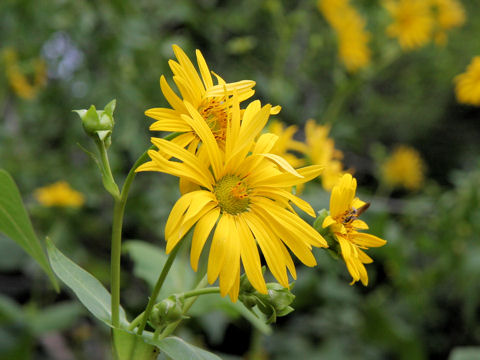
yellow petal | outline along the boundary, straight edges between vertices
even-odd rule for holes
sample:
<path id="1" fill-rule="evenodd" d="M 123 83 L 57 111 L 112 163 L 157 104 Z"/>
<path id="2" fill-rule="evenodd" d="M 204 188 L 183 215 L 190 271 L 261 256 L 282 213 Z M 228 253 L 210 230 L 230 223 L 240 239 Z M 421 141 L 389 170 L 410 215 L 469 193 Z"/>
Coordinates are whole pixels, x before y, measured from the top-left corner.
<path id="1" fill-rule="evenodd" d="M 197 49 L 196 51 L 197 61 L 203 81 L 204 85 L 207 90 L 212 87 L 213 87 L 213 83 L 211 75 L 209 69 L 205 60 L 201 52 Z"/>
<path id="2" fill-rule="evenodd" d="M 160 79 L 160 85 L 162 92 L 164 95 L 166 99 L 173 108 L 181 113 L 185 113 L 187 112 L 185 107 L 182 101 L 175 93 L 168 84 L 164 76 L 162 75 Z"/>
<path id="3" fill-rule="evenodd" d="M 386 241 L 380 238 L 370 234 L 362 233 L 355 233 L 351 235 L 351 237 L 352 241 L 356 244 L 360 246 L 369 247 L 378 247 L 382 246 L 386 244 Z"/>
<path id="4" fill-rule="evenodd" d="M 212 284 L 216 281 L 222 268 L 225 257 L 226 249 L 225 243 L 229 240 L 228 228 L 228 224 L 225 216 L 223 214 L 219 219 L 218 223 L 213 236 L 212 243 L 210 249 L 208 261 L 207 278 L 209 283 Z"/>
<path id="5" fill-rule="evenodd" d="M 267 290 L 264 278 L 261 269 L 261 262 L 257 246 L 250 230 L 243 217 L 241 215 L 237 217 L 237 227 L 242 240 L 241 243 L 241 258 L 245 272 L 250 282 L 254 288 L 262 294 L 266 294 Z"/>
<path id="6" fill-rule="evenodd" d="M 333 224 L 336 224 L 336 222 L 329 214 L 324 220 L 321 227 L 326 228 Z"/>
<path id="7" fill-rule="evenodd" d="M 220 214 L 220 208 L 216 207 L 202 217 L 198 222 L 194 230 L 190 255 L 190 262 L 193 269 L 197 272 L 198 266 L 198 262 L 203 248 L 214 226 L 217 221 Z"/>

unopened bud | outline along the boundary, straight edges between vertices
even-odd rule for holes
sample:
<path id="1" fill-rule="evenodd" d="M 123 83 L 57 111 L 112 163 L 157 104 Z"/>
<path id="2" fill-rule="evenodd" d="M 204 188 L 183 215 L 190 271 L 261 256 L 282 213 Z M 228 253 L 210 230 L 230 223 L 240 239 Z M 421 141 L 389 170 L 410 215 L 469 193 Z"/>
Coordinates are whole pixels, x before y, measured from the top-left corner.
<path id="1" fill-rule="evenodd" d="M 150 317 L 150 321 L 155 328 L 167 326 L 167 324 L 175 322 L 183 318 L 183 311 L 184 299 L 177 296 L 173 295 L 163 300 L 153 308 Z"/>
<path id="2" fill-rule="evenodd" d="M 108 148 L 111 142 L 111 135 L 114 125 L 113 113 L 116 105 L 116 100 L 114 99 L 105 106 L 104 110 L 96 110 L 95 106 L 91 105 L 89 109 L 73 110 L 81 117 L 83 128 L 88 135 L 105 143 Z"/>

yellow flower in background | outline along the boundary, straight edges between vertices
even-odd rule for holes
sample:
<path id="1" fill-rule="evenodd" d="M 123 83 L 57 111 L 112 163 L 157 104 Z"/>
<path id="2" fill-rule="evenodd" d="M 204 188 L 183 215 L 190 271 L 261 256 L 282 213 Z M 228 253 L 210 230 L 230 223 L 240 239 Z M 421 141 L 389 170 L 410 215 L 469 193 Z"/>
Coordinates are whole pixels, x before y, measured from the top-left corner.
<path id="1" fill-rule="evenodd" d="M 412 191 L 420 189 L 424 181 L 424 177 L 425 165 L 418 151 L 408 146 L 398 146 L 391 155 L 381 166 L 381 173 L 382 179 L 388 186 L 395 187 L 404 187 L 404 188 Z"/>
<path id="2" fill-rule="evenodd" d="M 233 93 L 237 94 L 240 102 L 250 98 L 254 93 L 253 88 L 256 82 L 249 80 L 245 80 L 227 84 L 219 75 L 215 74 L 218 84 L 214 85 L 211 73 L 200 50 L 196 50 L 196 54 L 200 75 L 188 57 L 180 47 L 173 45 L 173 50 L 178 61 L 170 60 L 169 65 L 174 75 L 173 79 L 180 93 L 181 98 L 174 92 L 163 75 L 160 79 L 161 90 L 172 108 L 153 108 L 146 111 L 146 115 L 156 120 L 150 127 L 152 131 L 183 132 L 172 141 L 184 147 L 188 146 L 191 151 L 195 152 L 200 141 L 199 137 L 188 124 L 184 117 L 189 115 L 185 102 L 189 103 L 198 111 L 213 133 L 215 138 L 222 146 L 225 141 L 226 129 L 230 112 L 231 101 L 229 99 Z"/>
<path id="3" fill-rule="evenodd" d="M 369 203 L 365 203 L 355 196 L 357 184 L 355 179 L 349 174 L 345 174 L 332 190 L 330 201 L 330 215 L 324 219 L 322 226 L 330 230 L 339 244 L 342 255 L 348 270 L 353 279 L 351 284 L 360 280 L 364 286 L 368 285 L 368 275 L 364 265 L 374 261 L 362 250 L 368 250 L 369 247 L 379 247 L 385 245 L 386 241 L 373 235 L 357 231 L 368 229 L 368 225 L 363 221 L 357 218 L 368 208 Z"/>
<path id="4" fill-rule="evenodd" d="M 310 215 L 315 217 L 315 213 L 309 204 L 285 189 L 317 177 L 321 171 L 321 166 L 310 166 L 295 170 L 285 159 L 270 153 L 278 137 L 272 134 L 264 134 L 254 141 L 266 124 L 271 110 L 271 105 L 261 106 L 259 101 L 252 102 L 244 111 L 240 111 L 239 101 L 234 101 L 231 118 L 223 150 L 216 140 L 213 132 L 197 109 L 192 105 L 185 103 L 189 116 L 183 118 L 199 137 L 205 150 L 201 156 L 190 152 L 173 142 L 157 138 L 152 139 L 153 144 L 163 151 L 148 151 L 152 160 L 139 167 L 136 171 L 158 171 L 185 178 L 196 185 L 196 189 L 184 194 L 173 207 L 166 224 L 165 234 L 167 254 L 173 249 L 190 229 L 194 226 L 190 257 L 192 268 L 197 271 L 200 254 L 209 236 L 213 232 L 209 254 L 207 276 L 209 283 L 215 282 L 218 277 L 222 297 L 228 293 L 233 302 L 238 299 L 241 263 L 250 282 L 259 292 L 266 294 L 267 290 L 262 271 L 258 245 L 271 272 L 282 286 L 289 287 L 287 268 L 295 279 L 296 273 L 289 249 L 307 266 L 314 266 L 316 262 L 311 250 L 312 246 L 327 247 L 325 240 L 292 210 L 291 202 Z"/>
<path id="5" fill-rule="evenodd" d="M 434 23 L 429 1 L 427 0 L 385 0 L 384 5 L 389 12 L 393 19 L 393 23 L 388 26 L 387 33 L 390 37 L 396 37 L 403 50 L 412 50 L 426 45 L 431 39 Z"/>
<path id="6" fill-rule="evenodd" d="M 443 45 L 447 43 L 447 38 L 446 31 L 464 24 L 466 18 L 465 14 L 465 10 L 462 5 L 460 1 L 454 0 L 430 0 L 432 5 L 434 15 L 436 24 L 436 29 L 435 40 L 437 44 Z"/>
<path id="7" fill-rule="evenodd" d="M 480 106 L 480 56 L 475 56 L 471 62 L 468 66 L 466 72 L 463 73 L 455 77 L 456 89 L 455 87 L 456 95 L 457 99 L 459 103 L 471 105 Z"/>
<path id="8" fill-rule="evenodd" d="M 329 192 L 344 173 L 341 160 L 343 157 L 343 153 L 335 148 L 334 139 L 329 138 L 330 126 L 326 125 L 317 125 L 314 119 L 307 120 L 305 127 L 305 131 L 307 150 L 306 154 L 312 164 L 323 166 L 324 170 L 321 175 L 322 179 L 322 187 Z"/>
<path id="9" fill-rule="evenodd" d="M 38 58 L 31 61 L 31 65 L 33 68 L 33 77 L 31 81 L 26 77 L 19 64 L 17 52 L 10 48 L 4 50 L 3 56 L 6 64 L 6 74 L 10 85 L 16 94 L 23 99 L 30 100 L 36 96 L 40 88 L 45 85 L 47 77 L 46 65 L 43 59 Z"/>
<path id="10" fill-rule="evenodd" d="M 370 35 L 365 29 L 366 23 L 365 19 L 353 8 L 348 0 L 318 0 L 318 6 L 319 10 L 324 16 L 332 28 L 336 31 L 339 44 L 339 56 L 348 71 L 355 72 L 367 66 L 370 62 L 371 52 L 368 46 Z"/>
<path id="11" fill-rule="evenodd" d="M 295 152 L 299 155 L 304 154 L 307 150 L 306 145 L 302 142 L 293 139 L 294 134 L 296 133 L 298 129 L 297 126 L 293 125 L 286 127 L 282 122 L 275 120 L 270 123 L 268 127 L 268 132 L 279 136 L 271 152 L 284 158 L 295 168 L 305 165 L 305 159 L 294 155 L 292 152 Z"/>
<path id="12" fill-rule="evenodd" d="M 67 182 L 63 181 L 60 181 L 53 184 L 43 187 L 39 188 L 35 190 L 34 195 L 38 202 L 45 206 L 51 207 L 55 206 L 62 207 L 72 207 L 76 208 L 80 207 L 84 204 L 85 200 L 83 194 L 71 188 Z"/>

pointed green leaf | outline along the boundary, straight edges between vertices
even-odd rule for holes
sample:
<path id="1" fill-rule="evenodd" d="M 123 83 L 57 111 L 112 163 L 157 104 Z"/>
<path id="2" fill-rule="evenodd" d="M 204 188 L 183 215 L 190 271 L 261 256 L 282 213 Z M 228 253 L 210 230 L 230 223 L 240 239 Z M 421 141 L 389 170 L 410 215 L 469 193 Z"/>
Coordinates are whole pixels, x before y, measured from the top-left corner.
<path id="1" fill-rule="evenodd" d="M 146 343 L 142 337 L 131 332 L 122 329 L 114 328 L 113 331 L 113 340 L 116 354 L 118 360 L 154 360 L 157 358 L 159 351 L 156 346 Z"/>
<path id="2" fill-rule="evenodd" d="M 109 326 L 112 326 L 111 321 L 111 295 L 99 281 L 93 276 L 69 259 L 58 250 L 50 239 L 47 238 L 47 249 L 49 258 L 54 272 L 76 295 L 82 304 L 98 319 L 102 321 Z M 122 307 L 120 309 L 120 321 L 123 325 L 127 325 L 126 315 Z"/>
<path id="3" fill-rule="evenodd" d="M 0 168 L 0 231 L 18 244 L 32 257 L 36 260 L 49 277 L 55 289 L 59 291 L 58 283 L 48 262 L 47 258 L 38 238 L 35 234 L 30 220 L 23 204 L 18 188 L 9 173 Z"/>
<path id="4" fill-rule="evenodd" d="M 162 339 L 153 339 L 152 335 L 145 332 L 144 336 L 146 342 L 153 345 L 157 346 L 164 353 L 173 360 L 183 360 L 187 359 L 192 360 L 221 360 L 221 358 L 216 355 L 186 342 L 180 338 L 176 337 L 169 337 Z"/>

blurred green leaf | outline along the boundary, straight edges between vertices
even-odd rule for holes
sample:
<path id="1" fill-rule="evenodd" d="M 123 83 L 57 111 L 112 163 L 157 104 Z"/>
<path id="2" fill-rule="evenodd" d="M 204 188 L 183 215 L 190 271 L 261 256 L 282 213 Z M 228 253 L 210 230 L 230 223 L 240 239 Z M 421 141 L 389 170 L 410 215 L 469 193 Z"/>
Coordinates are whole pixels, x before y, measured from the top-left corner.
<path id="1" fill-rule="evenodd" d="M 34 334 L 38 336 L 54 331 L 61 331 L 70 328 L 83 312 L 83 308 L 76 302 L 69 301 L 67 302 L 58 303 L 46 308 L 37 310 L 35 314 L 30 317 L 29 324 Z"/>
<path id="2" fill-rule="evenodd" d="M 134 262 L 134 274 L 147 282 L 150 287 L 153 288 L 162 269 L 164 264 L 168 257 L 162 249 L 146 242 L 137 240 L 124 242 L 123 251 L 129 254 Z M 194 280 L 194 274 L 189 265 L 183 258 L 177 257 L 167 277 L 158 298 L 160 299 L 164 298 L 174 293 L 180 293 L 192 288 Z"/>
<path id="3" fill-rule="evenodd" d="M 480 347 L 476 346 L 476 347 L 472 346 L 470 347 L 464 346 L 466 347 L 460 347 L 454 348 L 451 352 L 449 357 L 448 360 L 476 360 L 480 359 Z"/>
<path id="4" fill-rule="evenodd" d="M 22 201 L 18 188 L 9 173 L 0 168 L 0 231 L 4 233 L 19 245 L 32 257 L 39 263 L 50 279 L 55 289 L 58 291 L 59 287 L 40 242 L 36 236 L 29 218 Z"/>
<path id="5" fill-rule="evenodd" d="M 149 337 L 146 341 L 151 344 L 156 345 L 163 352 L 173 360 L 221 360 L 221 358 L 214 354 L 202 349 L 192 345 L 177 337 L 169 337 L 162 339 L 156 339 L 156 340 L 149 336 Z"/>
<path id="6" fill-rule="evenodd" d="M 84 306 L 98 319 L 111 327 L 111 297 L 109 293 L 97 279 L 69 259 L 58 250 L 50 239 L 47 238 L 47 249 L 49 258 L 55 273 L 77 296 Z M 120 307 L 120 322 L 126 324 L 127 322 L 124 310 Z"/>

